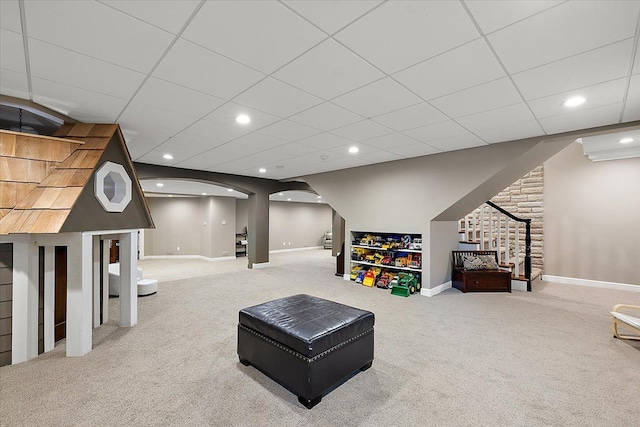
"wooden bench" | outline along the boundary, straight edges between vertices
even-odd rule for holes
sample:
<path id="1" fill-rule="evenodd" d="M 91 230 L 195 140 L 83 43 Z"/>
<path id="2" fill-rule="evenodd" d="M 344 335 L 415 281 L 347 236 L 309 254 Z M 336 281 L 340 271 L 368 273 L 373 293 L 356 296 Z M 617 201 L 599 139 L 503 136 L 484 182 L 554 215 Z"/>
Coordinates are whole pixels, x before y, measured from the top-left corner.
<path id="1" fill-rule="evenodd" d="M 464 292 L 511 292 L 511 272 L 507 270 L 503 270 L 498 267 L 498 259 L 496 251 L 482 250 L 476 251 L 468 250 L 466 251 L 452 251 L 452 286 Z M 479 268 L 477 269 L 465 268 L 464 262 L 465 258 L 476 257 L 492 257 L 495 261 L 495 268 Z"/>
<path id="2" fill-rule="evenodd" d="M 621 309 L 628 309 L 637 310 L 640 316 L 640 306 L 620 304 L 614 306 L 611 312 L 613 323 L 613 333 L 615 338 L 634 340 L 640 340 L 640 317 L 635 317 L 625 313 L 620 312 Z M 618 332 L 618 326 L 622 326 L 638 332 L 636 335 L 623 335 Z"/>

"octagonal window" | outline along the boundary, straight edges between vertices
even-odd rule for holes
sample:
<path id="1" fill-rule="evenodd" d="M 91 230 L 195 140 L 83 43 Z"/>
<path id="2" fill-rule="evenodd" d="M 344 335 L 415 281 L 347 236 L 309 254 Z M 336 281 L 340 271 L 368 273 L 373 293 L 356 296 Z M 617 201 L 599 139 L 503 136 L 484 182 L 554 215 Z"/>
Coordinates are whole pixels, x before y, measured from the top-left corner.
<path id="1" fill-rule="evenodd" d="M 96 185 L 95 192 L 96 197 L 103 207 L 108 212 L 122 212 L 130 202 L 132 197 L 132 193 L 131 180 L 123 166 L 119 164 L 111 162 L 105 162 L 96 173 L 95 180 Z"/>

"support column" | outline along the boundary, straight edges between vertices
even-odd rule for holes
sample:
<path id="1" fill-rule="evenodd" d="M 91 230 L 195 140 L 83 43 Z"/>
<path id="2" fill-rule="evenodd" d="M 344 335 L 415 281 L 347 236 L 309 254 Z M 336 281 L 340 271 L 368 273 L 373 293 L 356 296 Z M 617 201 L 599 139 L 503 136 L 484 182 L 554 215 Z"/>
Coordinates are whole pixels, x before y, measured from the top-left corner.
<path id="1" fill-rule="evenodd" d="M 101 240 L 102 248 L 102 262 L 101 271 L 103 287 L 103 291 L 102 298 L 103 304 L 102 308 L 103 312 L 102 321 L 103 324 L 108 322 L 109 316 L 108 317 L 109 309 L 109 279 L 108 268 L 110 257 L 110 252 L 109 254 L 111 240 Z"/>
<path id="2" fill-rule="evenodd" d="M 44 352 L 51 351 L 55 345 L 55 246 L 45 246 L 44 253 L 45 258 L 44 261 Z"/>
<path id="3" fill-rule="evenodd" d="M 67 248 L 68 253 L 67 270 L 67 309 L 66 332 L 66 356 L 83 356 L 92 350 L 92 307 L 93 295 L 92 288 L 93 282 L 92 278 L 93 266 L 92 260 L 93 252 L 93 236 L 85 233 L 71 239 Z"/>
<path id="4" fill-rule="evenodd" d="M 269 194 L 263 193 L 250 194 L 248 200 L 248 268 L 263 268 L 269 266 Z"/>
<path id="5" fill-rule="evenodd" d="M 93 304 L 93 328 L 97 327 L 101 325 L 100 318 L 101 299 L 100 286 L 101 275 L 100 266 L 101 261 L 100 254 L 100 237 L 96 235 L 92 240 L 92 272 Z"/>
<path id="6" fill-rule="evenodd" d="M 124 233 L 119 235 L 119 245 L 120 251 L 119 255 L 120 269 L 120 291 L 119 295 L 120 301 L 120 327 L 130 327 L 137 324 L 137 231 L 129 233 Z"/>
<path id="7" fill-rule="evenodd" d="M 38 247 L 26 237 L 23 242 L 13 241 L 13 290 L 12 313 L 12 364 L 23 362 L 38 356 Z"/>

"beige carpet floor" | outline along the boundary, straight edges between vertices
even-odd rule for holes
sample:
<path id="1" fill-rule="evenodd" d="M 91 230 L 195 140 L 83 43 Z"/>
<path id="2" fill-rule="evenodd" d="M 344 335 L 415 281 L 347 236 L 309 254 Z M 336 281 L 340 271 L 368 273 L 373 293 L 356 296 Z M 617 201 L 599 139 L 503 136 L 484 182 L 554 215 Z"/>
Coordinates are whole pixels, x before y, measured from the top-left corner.
<path id="1" fill-rule="evenodd" d="M 0 367 L 0 426 L 493 426 L 637 426 L 640 414 L 640 344 L 612 338 L 609 310 L 616 303 L 640 304 L 640 293 L 542 283 L 532 292 L 464 294 L 452 288 L 432 298 L 415 295 L 405 299 L 376 288 L 367 288 L 334 276 L 335 260 L 328 251 L 314 250 L 271 255 L 271 268 L 247 271 L 245 259 L 224 262 L 147 260 L 140 261 L 146 277 L 160 279 L 158 294 L 139 299 L 139 322 L 134 328 L 118 328 L 118 298 L 110 299 L 110 322 L 94 330 L 93 351 L 83 357 L 65 358 L 64 340 L 52 351 L 26 363 Z M 296 397 L 255 369 L 239 364 L 236 353 L 236 330 L 238 309 L 295 293 L 308 293 L 375 312 L 375 359 L 370 370 L 358 374 L 324 397 L 320 404 L 310 411 L 298 403 Z"/>

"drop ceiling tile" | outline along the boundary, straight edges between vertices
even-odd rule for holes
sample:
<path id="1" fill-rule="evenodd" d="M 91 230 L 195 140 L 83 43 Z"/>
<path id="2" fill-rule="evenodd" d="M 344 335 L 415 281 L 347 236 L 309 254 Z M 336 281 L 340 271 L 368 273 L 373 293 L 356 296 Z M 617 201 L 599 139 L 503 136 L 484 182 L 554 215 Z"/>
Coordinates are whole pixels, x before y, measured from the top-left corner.
<path id="1" fill-rule="evenodd" d="M 562 0 L 551 1 L 543 0 L 518 0 L 517 2 L 500 0 L 486 0 L 482 1 L 466 1 L 465 3 L 484 33 L 488 34 L 504 27 L 510 25 L 539 13 L 545 10 L 563 3 Z"/>
<path id="2" fill-rule="evenodd" d="M 622 122 L 626 122 L 640 120 L 640 97 L 632 100 L 627 100 L 622 120 Z"/>
<path id="3" fill-rule="evenodd" d="M 21 19 L 20 15 L 19 4 L 19 0 L 2 0 L 0 3 L 0 27 L 17 33 L 22 33 Z"/>
<path id="4" fill-rule="evenodd" d="M 321 131 L 313 128 L 284 119 L 261 129 L 257 132 L 267 135 L 289 141 L 294 141 L 321 133 Z"/>
<path id="5" fill-rule="evenodd" d="M 135 97 L 134 101 L 166 110 L 183 114 L 189 116 L 199 118 L 209 113 L 224 103 L 224 100 L 192 89 L 159 79 L 151 77 L 144 84 Z"/>
<path id="6" fill-rule="evenodd" d="M 177 164 L 178 167 L 192 169 L 224 172 L 220 166 L 221 165 L 227 162 L 235 160 L 244 156 L 243 154 L 236 151 L 232 152 L 226 152 L 222 151 L 218 148 L 207 151 Z"/>
<path id="7" fill-rule="evenodd" d="M 101 0 L 101 3 L 105 4 L 157 27 L 161 28 L 173 34 L 177 34 L 182 28 L 200 2 L 199 0 L 167 0 L 151 2 L 147 1 L 113 0 Z"/>
<path id="8" fill-rule="evenodd" d="M 424 99 L 428 100 L 494 80 L 506 76 L 504 71 L 483 39 L 478 39 L 406 69 L 394 75 L 395 78 Z"/>
<path id="9" fill-rule="evenodd" d="M 295 114 L 319 104 L 323 102 L 323 100 L 272 78 L 268 77 L 234 98 L 234 102 L 259 110 L 269 112 L 283 118 Z"/>
<path id="10" fill-rule="evenodd" d="M 292 121 L 306 125 L 320 130 L 327 131 L 348 125 L 362 120 L 364 118 L 331 103 L 326 102 L 303 112 L 297 114 L 289 118 Z"/>
<path id="11" fill-rule="evenodd" d="M 459 2 L 441 1 L 398 1 L 385 3 L 334 36 L 335 38 L 387 73 L 391 74 L 456 47 L 479 37 L 477 30 Z"/>
<path id="12" fill-rule="evenodd" d="M 371 120 L 364 120 L 341 128 L 332 130 L 331 133 L 354 141 L 361 141 L 396 132 Z"/>
<path id="13" fill-rule="evenodd" d="M 26 67 L 24 49 L 23 39 L 22 35 L 14 32 L 3 29 L 0 29 L 0 63 L 3 69 L 5 69 L 24 74 L 26 73 Z"/>
<path id="14" fill-rule="evenodd" d="M 453 121 L 449 121 L 435 124 L 409 130 L 402 132 L 406 135 L 422 142 L 430 144 L 430 141 L 450 136 L 470 134 L 467 130 Z"/>
<path id="15" fill-rule="evenodd" d="M 326 38 L 326 35 L 286 7 L 277 2 L 255 1 L 227 1 L 223 2 L 213 1 L 205 4 L 184 32 L 183 37 L 196 43 L 262 72 L 271 73 Z"/>
<path id="16" fill-rule="evenodd" d="M 382 2 L 380 1 L 366 1 L 362 0 L 356 1 L 334 1 L 328 2 L 300 0 L 290 0 L 282 2 L 288 6 L 320 28 L 328 34 L 333 34 L 369 11 Z"/>
<path id="17" fill-rule="evenodd" d="M 364 152 L 359 156 L 370 164 L 386 162 L 397 160 L 404 158 L 404 156 L 391 152 L 382 150 L 378 150 L 373 152 Z"/>
<path id="18" fill-rule="evenodd" d="M 118 122 L 125 137 L 127 144 L 134 143 L 138 143 L 148 145 L 155 147 L 161 144 L 172 136 L 176 134 L 176 131 L 165 127 L 138 123 L 121 118 Z"/>
<path id="19" fill-rule="evenodd" d="M 629 69 L 629 60 L 633 46 L 633 40 L 627 40 L 562 60 L 513 75 L 513 80 L 526 100 L 530 100 L 579 88 L 627 76 Z"/>
<path id="20" fill-rule="evenodd" d="M 400 133 L 394 133 L 369 139 L 360 143 L 377 149 L 381 149 L 389 151 L 393 151 L 393 148 L 401 146 L 406 146 L 415 144 L 418 141 L 405 135 Z"/>
<path id="21" fill-rule="evenodd" d="M 555 116 L 544 118 L 539 120 L 544 129 L 548 134 L 552 134 L 613 124 L 618 123 L 622 109 L 622 104 L 619 103 L 611 105 L 582 110 Z"/>
<path id="22" fill-rule="evenodd" d="M 74 87 L 34 77 L 32 79 L 33 97 L 33 101 L 40 104 L 69 116 L 81 122 L 100 123 L 113 123 L 126 105 L 127 100 Z"/>
<path id="23" fill-rule="evenodd" d="M 298 141 L 300 144 L 319 149 L 328 149 L 339 146 L 343 146 L 347 144 L 353 144 L 354 142 L 348 139 L 335 135 L 328 133 L 322 133 Z"/>
<path id="24" fill-rule="evenodd" d="M 381 124 L 397 131 L 404 131 L 410 129 L 424 126 L 446 121 L 450 119 L 427 103 L 424 102 L 419 104 L 389 113 L 373 118 L 373 120 Z"/>
<path id="25" fill-rule="evenodd" d="M 560 116 L 582 110 L 587 110 L 622 102 L 624 97 L 627 83 L 627 78 L 620 79 L 554 95 L 527 102 L 535 115 L 539 119 L 555 116 Z M 587 102 L 580 106 L 569 108 L 563 105 L 565 101 L 574 96 L 581 96 L 585 98 Z"/>
<path id="26" fill-rule="evenodd" d="M 125 99 L 129 99 L 135 92 L 142 82 L 145 76 L 140 73 L 115 65 L 32 39 L 29 40 L 30 66 L 32 76 L 95 92 L 98 91 L 104 94 Z"/>
<path id="27" fill-rule="evenodd" d="M 229 126 L 240 130 L 244 133 L 248 133 L 270 125 L 280 120 L 280 118 L 260 111 L 237 104 L 232 102 L 228 102 L 217 109 L 205 117 L 204 119 Z M 244 125 L 237 123 L 235 119 L 240 114 L 246 114 L 250 116 L 251 120 L 249 124 Z"/>
<path id="28" fill-rule="evenodd" d="M 508 78 L 503 78 L 455 93 L 430 101 L 432 105 L 439 109 L 449 116 L 454 118 L 477 113 L 521 102 L 522 100 L 520 96 Z"/>
<path id="29" fill-rule="evenodd" d="M 288 141 L 283 140 L 266 135 L 255 132 L 247 135 L 242 136 L 230 143 L 242 150 L 246 147 L 254 147 L 262 151 L 286 144 Z"/>
<path id="30" fill-rule="evenodd" d="M 194 118 L 183 114 L 172 112 L 133 101 L 129 104 L 123 112 L 118 120 L 124 120 L 148 126 L 158 126 L 173 130 L 177 132 L 182 131 L 194 122 Z"/>
<path id="31" fill-rule="evenodd" d="M 29 94 L 27 75 L 22 73 L 17 73 L 13 71 L 0 68 L 0 93 L 4 95 L 25 99 L 29 99 L 30 95 Z"/>
<path id="32" fill-rule="evenodd" d="M 226 142 L 215 137 L 215 135 L 206 137 L 191 133 L 185 132 L 180 132 L 169 139 L 148 154 L 153 156 L 157 163 L 170 165 L 175 164 L 218 146 Z M 173 160 L 167 161 L 161 157 L 166 153 L 170 153 L 174 156 Z"/>
<path id="33" fill-rule="evenodd" d="M 292 142 L 270 149 L 266 154 L 273 156 L 274 161 L 277 161 L 308 154 L 318 151 L 318 149 L 314 147 L 304 145 L 296 142 Z"/>
<path id="34" fill-rule="evenodd" d="M 265 75 L 247 67 L 185 40 L 179 39 L 174 45 L 154 71 L 154 76 L 188 87 L 195 90 L 226 99 L 230 99 L 257 82 L 262 79 Z"/>
<path id="35" fill-rule="evenodd" d="M 635 100 L 636 99 L 640 99 L 640 74 L 637 74 L 630 77 L 627 99 L 631 99 Z"/>
<path id="36" fill-rule="evenodd" d="M 276 72 L 273 76 L 278 79 L 322 98 L 328 100 L 384 77 L 382 73 L 342 46 L 331 39 L 328 39 Z"/>
<path id="37" fill-rule="evenodd" d="M 414 141 L 412 144 L 406 145 L 401 145 L 387 148 L 387 151 L 397 154 L 403 157 L 408 158 L 416 157 L 434 154 L 442 152 L 442 150 L 437 149 L 427 144 L 422 143 Z"/>
<path id="38" fill-rule="evenodd" d="M 525 103 L 520 103 L 462 117 L 455 121 L 473 132 L 477 129 L 524 122 L 534 120 L 534 116 Z"/>
<path id="39" fill-rule="evenodd" d="M 332 102 L 365 117 L 372 117 L 380 115 L 420 103 L 421 99 L 398 83 L 390 78 L 384 78 L 348 93 L 332 100 Z"/>
<path id="40" fill-rule="evenodd" d="M 509 72 L 514 73 L 545 64 L 629 38 L 634 37 L 640 6 L 640 2 L 612 2 L 577 1 L 564 3 L 489 35 L 488 39 Z"/>
<path id="41" fill-rule="evenodd" d="M 496 143 L 519 140 L 521 139 L 544 135 L 545 133 L 536 119 L 523 122 L 481 127 L 476 129 L 472 129 L 473 133 L 488 143 Z"/>
<path id="42" fill-rule="evenodd" d="M 476 136 L 469 133 L 456 135 L 444 137 L 429 141 L 429 145 L 446 152 L 476 147 L 488 144 Z"/>
<path id="43" fill-rule="evenodd" d="M 149 72 L 173 40 L 174 36 L 167 32 L 159 29 L 98 2 L 78 1 L 59 1 L 53 2 L 25 1 L 26 14 L 29 20 L 28 37 L 40 40 L 90 56 L 144 73 Z"/>
<path id="44" fill-rule="evenodd" d="M 235 139 L 252 131 L 252 129 L 244 128 L 240 126 L 236 126 L 219 123 L 207 120 L 199 120 L 188 127 L 185 132 L 207 138 L 211 137 L 217 140 L 226 142 Z"/>
<path id="45" fill-rule="evenodd" d="M 639 74 L 640 72 L 640 43 L 639 43 L 636 49 L 635 58 L 633 68 L 632 70 L 633 74 Z"/>

